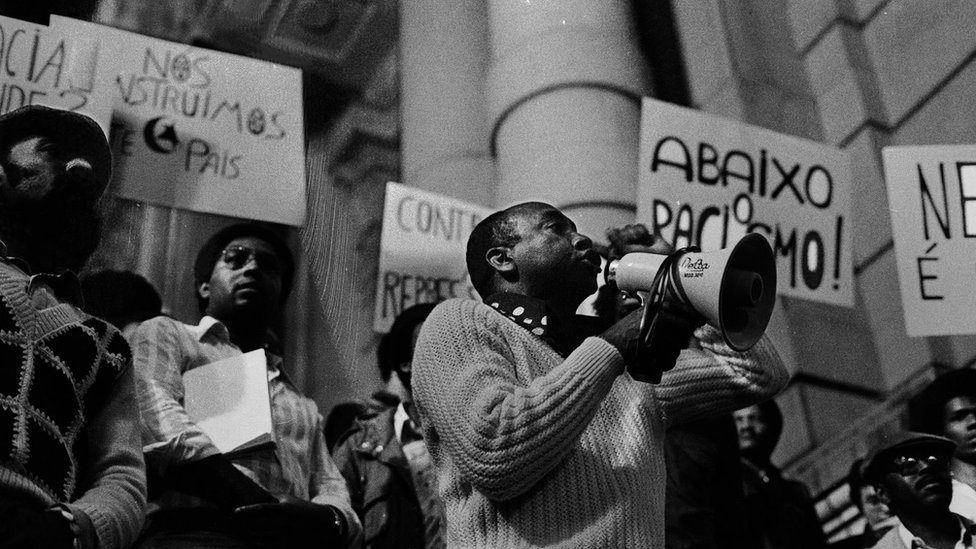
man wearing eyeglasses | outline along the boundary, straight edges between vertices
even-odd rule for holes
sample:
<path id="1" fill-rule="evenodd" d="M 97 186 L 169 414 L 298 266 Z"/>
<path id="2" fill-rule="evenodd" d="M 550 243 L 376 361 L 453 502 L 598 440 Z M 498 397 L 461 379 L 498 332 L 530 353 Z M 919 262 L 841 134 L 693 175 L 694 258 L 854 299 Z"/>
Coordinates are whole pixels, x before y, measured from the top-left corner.
<path id="1" fill-rule="evenodd" d="M 362 528 L 352 509 L 346 484 L 328 453 L 324 438 L 323 419 L 313 401 L 300 394 L 284 373 L 271 328 L 291 287 L 294 265 L 290 249 L 276 233 L 261 224 L 243 223 L 220 230 L 204 244 L 195 261 L 195 293 L 203 317 L 198 325 L 187 325 L 163 316 L 144 322 L 132 336 L 150 489 L 150 502 L 146 528 L 136 548 L 190 547 L 253 548 L 288 547 L 346 547 L 359 537 Z M 204 431 L 193 422 L 184 407 L 185 388 L 181 374 L 200 366 L 262 348 L 266 351 L 275 448 L 238 455 L 221 454 Z"/>
<path id="2" fill-rule="evenodd" d="M 881 549 L 973 549 L 974 526 L 971 521 L 950 511 L 949 506 L 952 496 L 950 460 L 956 445 L 951 440 L 938 436 L 912 432 L 904 432 L 890 438 L 875 449 L 870 456 L 864 473 L 866 481 L 875 485 L 878 494 L 902 523 L 887 532 L 874 547 Z"/>
<path id="3" fill-rule="evenodd" d="M 953 479 L 953 500 L 950 506 L 951 511 L 976 521 L 976 370 L 969 368 L 960 368 L 942 374 L 926 387 L 915 401 L 914 415 L 919 431 L 947 437 L 957 445 L 950 467 Z"/>

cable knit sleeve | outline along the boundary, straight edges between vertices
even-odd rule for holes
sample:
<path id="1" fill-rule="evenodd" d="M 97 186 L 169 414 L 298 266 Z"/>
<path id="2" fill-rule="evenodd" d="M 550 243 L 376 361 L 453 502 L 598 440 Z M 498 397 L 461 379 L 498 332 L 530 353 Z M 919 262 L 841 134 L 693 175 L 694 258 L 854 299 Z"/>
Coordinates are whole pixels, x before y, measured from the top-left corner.
<path id="1" fill-rule="evenodd" d="M 599 338 L 589 338 L 564 360 L 540 340 L 481 303 L 469 300 L 450 300 L 438 306 L 424 324 L 413 363 L 414 392 L 432 454 L 445 453 L 465 481 L 491 500 L 502 501 L 524 494 L 566 458 L 593 417 L 618 375 L 623 371 L 623 360 L 615 348 Z"/>
<path id="2" fill-rule="evenodd" d="M 111 399 L 90 421 L 89 434 L 86 451 L 90 485 L 77 501 L 71 503 L 70 508 L 82 511 L 94 525 L 100 549 L 121 549 L 129 546 L 135 539 L 143 524 L 143 515 L 146 503 L 146 479 L 139 435 L 138 412 L 131 364 L 127 363 L 125 369 L 114 385 Z"/>
<path id="3" fill-rule="evenodd" d="M 683 350 L 674 368 L 663 375 L 662 380 L 654 389 L 667 425 L 679 424 L 736 410 L 772 397 L 784 388 L 789 378 L 789 374 L 770 340 L 764 335 L 755 346 L 745 352 L 736 352 L 725 344 L 720 332 L 711 326 L 706 325 L 697 330 L 695 334 L 702 348 Z"/>

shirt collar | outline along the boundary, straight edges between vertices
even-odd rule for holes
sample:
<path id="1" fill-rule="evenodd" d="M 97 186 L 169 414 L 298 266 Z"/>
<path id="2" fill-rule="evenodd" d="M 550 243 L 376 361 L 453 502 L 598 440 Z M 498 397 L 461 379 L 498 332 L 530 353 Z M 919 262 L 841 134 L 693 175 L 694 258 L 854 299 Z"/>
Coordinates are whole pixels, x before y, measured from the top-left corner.
<path id="1" fill-rule="evenodd" d="M 225 342 L 230 342 L 229 332 L 224 324 L 217 319 L 208 315 L 204 315 L 201 319 L 198 325 L 190 327 L 190 331 L 198 341 L 202 341 L 207 334 L 211 334 Z"/>
<path id="2" fill-rule="evenodd" d="M 196 326 L 188 326 L 189 331 L 201 343 L 206 336 L 211 335 L 224 343 L 237 347 L 230 339 L 229 331 L 224 323 L 212 316 L 204 315 Z M 287 380 L 291 383 L 290 379 L 285 374 L 282 368 L 283 360 L 279 355 L 270 351 L 266 348 L 265 352 L 267 359 L 267 366 L 272 375 L 271 379 L 280 375 L 283 379 Z"/>
<path id="3" fill-rule="evenodd" d="M 955 546 L 957 548 L 968 549 L 973 547 L 974 524 L 963 517 L 956 515 L 960 529 L 960 537 Z M 897 527 L 899 536 L 905 546 L 911 549 L 928 549 L 930 546 L 925 543 L 921 538 L 914 535 L 903 523 L 899 522 Z"/>
<path id="4" fill-rule="evenodd" d="M 45 273 L 32 274 L 29 264 L 20 258 L 9 256 L 6 244 L 0 239 L 0 259 L 12 265 L 30 277 L 27 287 L 27 294 L 31 295 L 40 288 L 45 286 L 50 289 L 58 299 L 71 304 L 80 309 L 84 309 L 84 301 L 80 283 L 76 274 L 72 270 L 67 270 L 57 275 Z"/>
<path id="5" fill-rule="evenodd" d="M 397 407 L 394 413 L 393 419 L 393 423 L 396 440 L 400 440 L 404 425 L 410 418 L 402 401 Z"/>

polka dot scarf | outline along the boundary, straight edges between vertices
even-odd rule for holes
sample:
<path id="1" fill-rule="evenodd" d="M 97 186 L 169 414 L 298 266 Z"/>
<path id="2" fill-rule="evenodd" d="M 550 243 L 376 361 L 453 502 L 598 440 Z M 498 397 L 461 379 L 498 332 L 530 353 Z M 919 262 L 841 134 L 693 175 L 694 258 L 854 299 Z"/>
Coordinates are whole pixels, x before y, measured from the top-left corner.
<path id="1" fill-rule="evenodd" d="M 506 293 L 497 293 L 486 298 L 485 303 L 494 308 L 514 322 L 552 345 L 553 339 L 550 328 L 548 309 L 544 301 L 520 294 Z"/>

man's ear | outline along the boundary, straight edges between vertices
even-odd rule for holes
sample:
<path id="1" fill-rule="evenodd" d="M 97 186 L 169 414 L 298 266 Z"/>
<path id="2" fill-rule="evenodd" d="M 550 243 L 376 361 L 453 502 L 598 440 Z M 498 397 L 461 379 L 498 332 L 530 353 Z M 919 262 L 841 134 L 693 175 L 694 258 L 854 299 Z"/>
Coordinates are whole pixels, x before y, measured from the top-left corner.
<path id="1" fill-rule="evenodd" d="M 197 292 L 199 297 L 203 299 L 209 299 L 210 295 L 210 291 L 209 282 L 203 282 L 198 285 Z"/>
<path id="2" fill-rule="evenodd" d="M 515 273 L 516 269 L 511 253 L 511 248 L 504 246 L 497 246 L 489 249 L 486 253 L 486 260 L 498 273 L 507 278 Z"/>

